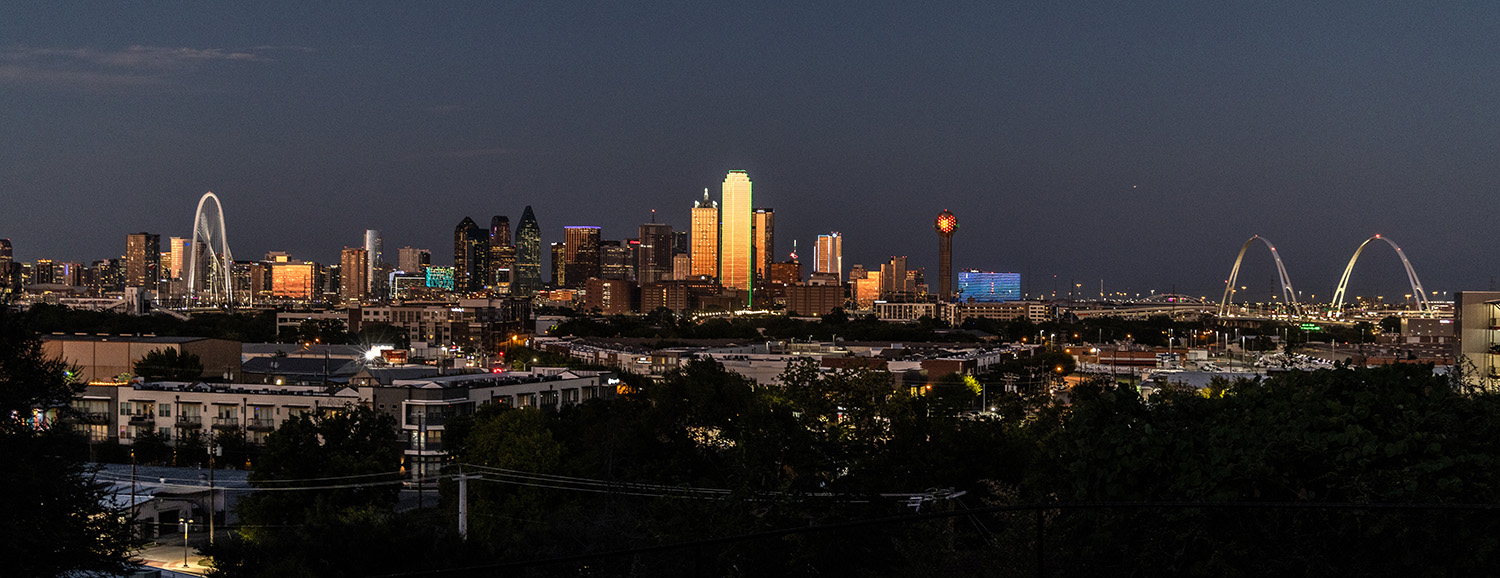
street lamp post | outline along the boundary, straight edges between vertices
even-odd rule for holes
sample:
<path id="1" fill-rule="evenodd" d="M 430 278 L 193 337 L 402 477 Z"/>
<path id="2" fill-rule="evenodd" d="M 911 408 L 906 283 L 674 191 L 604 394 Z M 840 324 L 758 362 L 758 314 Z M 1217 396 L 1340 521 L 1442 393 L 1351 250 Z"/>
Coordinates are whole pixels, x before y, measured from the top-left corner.
<path id="1" fill-rule="evenodd" d="M 184 544 L 183 545 L 183 561 L 182 568 L 189 568 L 188 557 L 188 533 L 189 527 L 192 522 L 191 518 L 185 518 L 182 523 Z"/>

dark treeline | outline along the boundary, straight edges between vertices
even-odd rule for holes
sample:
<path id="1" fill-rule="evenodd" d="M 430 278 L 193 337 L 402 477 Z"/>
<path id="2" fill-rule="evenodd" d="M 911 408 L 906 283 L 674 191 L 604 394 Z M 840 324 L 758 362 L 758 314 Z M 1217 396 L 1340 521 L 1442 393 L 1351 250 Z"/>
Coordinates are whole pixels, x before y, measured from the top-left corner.
<path id="1" fill-rule="evenodd" d="M 1461 390 L 1423 366 L 1323 370 L 1256 381 L 1220 382 L 1203 391 L 1168 389 L 1145 401 L 1132 389 L 1094 382 L 1074 387 L 1069 406 L 1036 391 L 990 396 L 994 417 L 958 418 L 978 394 L 961 380 L 943 380 L 931 390 L 895 390 L 887 373 L 868 371 L 821 372 L 813 363 L 793 364 L 777 386 L 753 384 L 711 362 L 698 361 L 618 399 L 590 401 L 558 412 L 485 406 L 475 415 L 448 420 L 441 442 L 454 460 L 447 472 L 480 476 L 469 483 L 469 540 L 456 538 L 456 487 L 450 475 L 441 484 L 441 507 L 397 514 L 389 491 L 271 492 L 239 510 L 248 529 L 215 551 L 222 576 L 363 576 L 520 562 L 898 516 L 1020 504 L 1106 502 L 1115 506 L 990 513 L 807 532 L 677 550 L 502 571 L 507 575 L 906 576 L 1036 576 L 1039 563 L 1047 576 L 1476 575 L 1500 561 L 1500 519 L 1493 511 L 1347 508 L 1349 504 L 1498 504 L 1500 492 L 1500 397 Z M 271 435 L 255 479 L 271 488 L 278 479 L 308 480 L 396 471 L 398 456 L 374 412 L 357 411 L 334 418 L 309 417 Z M 1239 505 L 1228 508 L 1138 505 L 1165 502 Z M 1290 508 L 1285 504 L 1338 504 L 1343 509 Z"/>

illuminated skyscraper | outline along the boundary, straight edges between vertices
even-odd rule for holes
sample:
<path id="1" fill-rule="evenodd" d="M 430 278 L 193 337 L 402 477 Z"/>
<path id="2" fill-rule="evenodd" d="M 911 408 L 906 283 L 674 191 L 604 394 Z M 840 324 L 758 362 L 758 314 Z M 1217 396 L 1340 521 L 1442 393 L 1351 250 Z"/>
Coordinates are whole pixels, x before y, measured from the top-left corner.
<path id="1" fill-rule="evenodd" d="M 637 255 L 637 278 L 640 283 L 651 283 L 670 279 L 672 275 L 672 246 L 674 237 L 672 227 L 666 224 L 651 223 L 639 225 L 639 240 L 640 244 Z"/>
<path id="2" fill-rule="evenodd" d="M 482 290 L 484 286 L 483 281 L 488 252 L 488 235 L 470 218 L 466 216 L 454 230 L 454 271 L 455 292 L 466 293 Z"/>
<path id="3" fill-rule="evenodd" d="M 511 244 L 511 235 L 508 217 L 504 216 L 494 216 L 491 221 L 489 241 L 489 268 L 486 279 L 486 285 L 498 291 L 503 292 L 509 291 L 514 281 L 514 273 L 517 256 L 516 248 Z"/>
<path id="4" fill-rule="evenodd" d="M 187 261 L 189 257 L 188 251 L 191 244 L 191 240 L 187 238 L 175 237 L 171 237 L 169 243 L 168 254 L 170 254 L 170 279 L 183 279 L 184 272 L 187 267 Z"/>
<path id="5" fill-rule="evenodd" d="M 719 273 L 719 204 L 709 200 L 709 191 L 705 188 L 703 201 L 695 201 L 691 216 L 690 254 L 692 265 L 691 274 L 717 277 Z"/>
<path id="6" fill-rule="evenodd" d="M 144 233 L 127 235 L 126 264 L 126 287 L 144 287 L 152 290 L 156 290 L 160 277 L 160 235 Z"/>
<path id="7" fill-rule="evenodd" d="M 934 226 L 939 238 L 939 300 L 946 301 L 952 299 L 952 237 L 958 226 L 956 218 L 952 213 L 945 209 L 938 216 L 935 221 Z"/>
<path id="8" fill-rule="evenodd" d="M 516 244 L 516 262 L 513 274 L 512 294 L 529 296 L 542 287 L 541 268 L 541 236 L 540 229 L 531 207 L 526 206 L 515 234 Z"/>
<path id="9" fill-rule="evenodd" d="M 764 282 L 768 277 L 767 269 L 774 260 L 774 210 L 769 208 L 756 208 L 752 215 L 752 229 L 755 277 Z"/>
<path id="10" fill-rule="evenodd" d="M 600 278 L 600 226 L 566 226 L 564 232 L 564 241 L 565 247 L 563 276 L 559 279 L 566 287 L 583 287 L 588 278 Z"/>
<path id="11" fill-rule="evenodd" d="M 369 274 L 369 255 L 366 249 L 357 247 L 353 248 L 346 247 L 341 251 L 340 268 L 341 275 L 340 282 L 340 296 L 344 301 L 357 302 L 364 300 L 368 294 L 369 283 L 365 276 Z"/>
<path id="12" fill-rule="evenodd" d="M 722 185 L 722 203 L 720 249 L 720 281 L 723 287 L 750 290 L 752 285 L 753 265 L 751 226 L 752 184 L 745 170 L 730 170 Z"/>
<path id="13" fill-rule="evenodd" d="M 385 297 L 385 286 L 388 282 L 383 275 L 376 273 L 383 261 L 383 244 L 382 233 L 378 230 L 370 229 L 365 231 L 364 246 L 366 253 L 366 263 L 364 275 L 366 279 L 366 294 L 376 299 L 381 299 Z M 352 275 L 345 266 L 344 273 L 346 278 Z"/>
<path id="14" fill-rule="evenodd" d="M 814 256 L 814 273 L 829 273 L 835 275 L 839 282 L 843 283 L 842 252 L 842 235 L 836 231 L 825 235 L 819 235 L 816 242 Z"/>

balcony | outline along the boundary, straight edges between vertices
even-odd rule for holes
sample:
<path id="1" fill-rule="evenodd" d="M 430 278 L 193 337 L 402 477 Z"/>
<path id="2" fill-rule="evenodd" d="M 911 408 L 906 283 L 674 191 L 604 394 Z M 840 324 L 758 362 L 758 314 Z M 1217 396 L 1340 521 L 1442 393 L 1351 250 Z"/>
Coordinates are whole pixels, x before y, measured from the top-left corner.
<path id="1" fill-rule="evenodd" d="M 263 418 L 251 417 L 246 420 L 246 429 L 256 431 L 273 431 L 275 428 L 275 421 L 270 418 Z"/>
<path id="2" fill-rule="evenodd" d="M 109 416 L 107 412 L 99 412 L 79 411 L 74 414 L 74 418 L 77 423 L 93 425 L 100 425 L 108 423 Z"/>
<path id="3" fill-rule="evenodd" d="M 239 419 L 236 417 L 213 417 L 212 429 L 230 430 L 239 428 Z"/>
<path id="4" fill-rule="evenodd" d="M 142 412 L 138 413 L 128 414 L 129 421 L 129 425 L 136 426 L 147 426 L 154 425 L 156 416 L 154 412 Z"/>
<path id="5" fill-rule="evenodd" d="M 409 443 L 407 449 L 408 453 L 439 452 L 443 452 L 443 445 L 441 441 L 429 441 L 425 443 Z"/>
<path id="6" fill-rule="evenodd" d="M 201 416 L 195 415 L 179 415 L 176 422 L 178 428 L 202 428 L 202 420 Z"/>

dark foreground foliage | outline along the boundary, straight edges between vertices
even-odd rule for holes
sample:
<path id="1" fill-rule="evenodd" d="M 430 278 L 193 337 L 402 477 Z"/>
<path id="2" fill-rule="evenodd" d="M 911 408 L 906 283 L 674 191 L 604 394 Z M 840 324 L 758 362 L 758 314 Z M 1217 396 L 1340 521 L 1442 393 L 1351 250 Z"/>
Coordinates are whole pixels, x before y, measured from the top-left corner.
<path id="1" fill-rule="evenodd" d="M 1170 576 L 1483 575 L 1500 563 L 1500 510 L 1474 509 L 1465 504 L 1500 504 L 1500 401 L 1492 394 L 1460 391 L 1426 367 L 1342 368 L 1218 385 L 1203 391 L 1169 390 L 1144 400 L 1133 390 L 1096 382 L 1075 387 L 1066 406 L 1039 392 L 988 395 L 993 417 L 959 417 L 963 387 L 939 394 L 893 389 L 888 374 L 865 371 L 820 372 L 812 363 L 792 365 L 778 386 L 753 384 L 711 362 L 696 362 L 626 397 L 588 402 L 559 412 L 486 406 L 469 418 L 448 421 L 442 439 L 454 462 L 450 472 L 478 476 L 468 483 L 469 538 L 456 537 L 456 486 L 451 475 L 443 480 L 441 508 L 397 515 L 380 496 L 257 500 L 240 513 L 263 522 L 298 526 L 293 532 L 243 531 L 242 554 L 223 553 L 225 576 L 358 576 L 448 571 L 447 575 L 566 576 Z M 295 469 L 303 478 L 379 470 L 376 463 L 337 465 L 314 447 L 276 443 L 266 447 L 267 465 L 287 451 L 323 468 Z"/>

